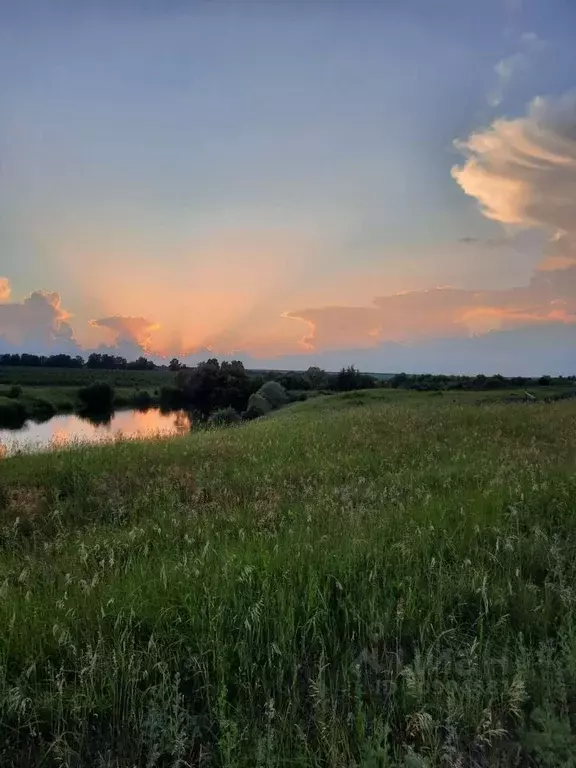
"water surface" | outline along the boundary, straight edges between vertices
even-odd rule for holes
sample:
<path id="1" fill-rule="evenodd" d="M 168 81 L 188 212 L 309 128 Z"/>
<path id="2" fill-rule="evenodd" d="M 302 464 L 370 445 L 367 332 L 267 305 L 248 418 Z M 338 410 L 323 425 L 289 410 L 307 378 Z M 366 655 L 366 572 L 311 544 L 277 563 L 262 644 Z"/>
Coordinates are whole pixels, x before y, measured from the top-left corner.
<path id="1" fill-rule="evenodd" d="M 191 427 L 190 415 L 184 411 L 176 411 L 164 413 L 155 407 L 146 411 L 130 410 L 121 410 L 109 415 L 98 417 L 82 417 L 76 414 L 58 415 L 43 423 L 27 422 L 23 427 L 16 429 L 0 428 L 0 455 L 10 455 L 20 451 L 32 451 L 63 447 L 72 442 L 97 443 L 111 441 L 124 438 L 141 439 L 149 437 L 160 437 L 187 433 Z"/>

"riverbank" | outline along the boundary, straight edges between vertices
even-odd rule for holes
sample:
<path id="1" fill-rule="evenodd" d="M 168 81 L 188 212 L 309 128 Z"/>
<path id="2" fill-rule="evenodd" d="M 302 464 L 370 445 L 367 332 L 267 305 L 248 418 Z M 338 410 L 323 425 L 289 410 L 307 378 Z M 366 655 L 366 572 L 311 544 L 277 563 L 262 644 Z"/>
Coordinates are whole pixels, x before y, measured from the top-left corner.
<path id="1" fill-rule="evenodd" d="M 31 386 L 12 385 L 8 386 L 0 386 L 0 427 L 19 428 L 28 420 L 43 422 L 58 414 L 65 414 L 82 411 L 85 407 L 79 395 L 79 388 L 72 386 Z M 160 394 L 158 389 L 134 387 L 119 387 L 114 389 L 112 409 L 125 408 L 151 407 L 160 404 Z"/>
<path id="2" fill-rule="evenodd" d="M 356 393 L 300 403 L 238 428 L 209 430 L 179 438 L 16 457 L 0 463 L 0 623 L 0 763 L 7 766 L 101 765 L 326 766 L 488 764 L 558 764 L 573 751 L 575 661 L 576 497 L 576 403 L 463 405 L 430 395 L 391 402 Z"/>

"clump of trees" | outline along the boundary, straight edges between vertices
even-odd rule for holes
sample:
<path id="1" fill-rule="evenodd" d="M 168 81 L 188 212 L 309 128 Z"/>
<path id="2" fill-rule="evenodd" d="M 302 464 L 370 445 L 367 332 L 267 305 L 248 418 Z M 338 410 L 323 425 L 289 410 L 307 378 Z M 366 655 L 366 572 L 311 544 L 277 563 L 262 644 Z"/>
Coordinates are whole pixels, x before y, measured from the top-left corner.
<path id="1" fill-rule="evenodd" d="M 106 382 L 95 382 L 87 386 L 83 387 L 78 390 L 78 396 L 85 410 L 101 413 L 106 413 L 112 411 L 114 400 L 114 390 L 112 386 Z"/>
<path id="2" fill-rule="evenodd" d="M 98 353 L 91 353 L 86 362 L 86 367 L 90 369 L 121 370 L 155 370 L 156 366 L 154 362 L 142 356 L 133 361 L 127 361 L 124 357 Z"/>
<path id="3" fill-rule="evenodd" d="M 182 393 L 182 399 L 204 418 L 218 409 L 225 408 L 232 408 L 237 411 L 244 410 L 250 396 L 258 386 L 258 381 L 248 375 L 242 363 L 237 361 L 219 363 L 218 359 L 212 358 L 193 367 L 180 370 L 176 376 L 176 384 Z"/>
<path id="4" fill-rule="evenodd" d="M 267 381 L 250 397 L 244 416 L 247 419 L 253 419 L 264 415 L 271 411 L 281 407 L 289 402 L 289 398 L 284 388 L 279 382 L 273 381 Z"/>

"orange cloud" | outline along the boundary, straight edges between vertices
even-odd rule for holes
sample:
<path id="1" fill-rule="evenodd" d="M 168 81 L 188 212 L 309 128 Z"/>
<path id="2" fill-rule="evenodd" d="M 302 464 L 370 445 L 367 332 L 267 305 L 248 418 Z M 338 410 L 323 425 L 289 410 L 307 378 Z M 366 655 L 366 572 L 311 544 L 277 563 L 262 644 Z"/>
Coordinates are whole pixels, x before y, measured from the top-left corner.
<path id="1" fill-rule="evenodd" d="M 455 338 L 484 333 L 494 330 L 511 330 L 535 323 L 576 323 L 576 266 L 560 271 L 536 271 L 528 285 L 502 290 L 478 291 L 450 288 L 440 288 L 424 291 L 414 291 L 375 298 L 370 306 L 331 306 L 293 311 L 288 316 L 306 323 L 309 329 L 303 341 L 313 350 L 375 347 L 386 342 L 411 343 L 433 338 Z"/>
<path id="2" fill-rule="evenodd" d="M 90 321 L 90 324 L 94 327 L 107 329 L 111 331 L 113 335 L 113 343 L 117 345 L 124 342 L 133 343 L 140 347 L 145 351 L 149 350 L 152 331 L 157 330 L 159 326 L 142 317 L 134 317 L 117 315 Z"/>
<path id="3" fill-rule="evenodd" d="M 4 277 L 0 277 L 0 302 L 8 301 L 10 297 L 11 293 L 11 286 L 8 278 Z"/>
<path id="4" fill-rule="evenodd" d="M 467 140 L 455 143 L 466 157 L 465 164 L 452 168 L 452 176 L 467 194 L 479 200 L 484 216 L 503 223 L 528 227 L 540 227 L 551 234 L 550 248 L 543 269 L 569 266 L 576 262 L 574 244 L 576 237 L 576 95 L 572 94 L 556 100 L 537 97 L 530 105 L 526 116 L 510 120 L 498 119 L 489 128 L 471 135 Z"/>

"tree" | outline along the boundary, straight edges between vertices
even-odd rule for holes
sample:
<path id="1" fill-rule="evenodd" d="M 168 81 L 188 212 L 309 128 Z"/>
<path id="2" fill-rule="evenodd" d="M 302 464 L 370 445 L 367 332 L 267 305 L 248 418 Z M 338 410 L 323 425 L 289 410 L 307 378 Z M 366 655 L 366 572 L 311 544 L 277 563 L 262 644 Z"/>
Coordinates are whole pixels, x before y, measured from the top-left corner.
<path id="1" fill-rule="evenodd" d="M 372 377 L 361 373 L 352 365 L 343 369 L 337 374 L 336 379 L 335 388 L 340 391 L 347 391 L 370 388 L 374 386 L 374 381 Z"/>
<path id="2" fill-rule="evenodd" d="M 272 408 L 269 401 L 261 395 L 257 393 L 255 393 L 250 396 L 246 410 L 243 415 L 247 419 L 253 419 L 258 418 L 268 413 Z"/>
<path id="3" fill-rule="evenodd" d="M 135 361 L 128 362 L 126 367 L 130 370 L 154 370 L 156 367 L 153 361 L 149 360 L 143 356 L 139 356 Z"/>
<path id="4" fill-rule="evenodd" d="M 173 358 L 170 362 L 168 367 L 170 371 L 176 372 L 177 371 L 184 367 L 177 358 Z"/>
<path id="5" fill-rule="evenodd" d="M 315 366 L 310 366 L 306 373 L 306 377 L 310 383 L 311 389 L 322 389 L 327 386 L 327 375 L 325 371 L 320 368 Z"/>
<path id="6" fill-rule="evenodd" d="M 273 381 L 268 381 L 260 387 L 257 394 L 264 398 L 269 402 L 272 409 L 280 408 L 283 405 L 287 403 L 288 399 L 286 392 L 280 383 Z"/>
<path id="7" fill-rule="evenodd" d="M 87 386 L 80 388 L 78 392 L 78 396 L 84 407 L 88 410 L 102 413 L 112 410 L 114 395 L 114 391 L 110 384 L 103 382 L 95 382 Z"/>
<path id="8" fill-rule="evenodd" d="M 217 408 L 231 407 L 239 411 L 244 409 L 250 395 L 254 390 L 253 383 L 248 376 L 242 363 L 237 361 L 219 363 L 217 359 L 212 358 L 193 367 L 181 370 L 177 373 L 176 380 L 177 385 L 182 391 L 187 402 L 202 415 L 206 416 Z"/>

